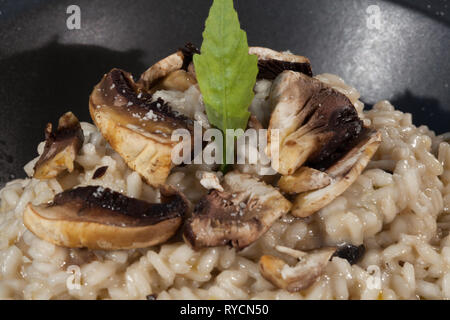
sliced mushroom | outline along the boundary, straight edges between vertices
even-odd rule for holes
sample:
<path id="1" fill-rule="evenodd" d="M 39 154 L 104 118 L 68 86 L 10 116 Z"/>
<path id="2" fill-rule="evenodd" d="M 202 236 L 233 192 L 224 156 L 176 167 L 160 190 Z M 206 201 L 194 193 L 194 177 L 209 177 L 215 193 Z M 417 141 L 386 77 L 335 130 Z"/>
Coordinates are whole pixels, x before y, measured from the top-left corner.
<path id="1" fill-rule="evenodd" d="M 184 91 L 192 85 L 196 83 L 196 78 L 193 72 L 192 63 L 193 55 L 200 52 L 193 44 L 189 43 L 185 45 L 186 46 L 175 53 L 165 58 L 154 65 L 142 74 L 138 84 L 147 91 L 152 92 L 163 89 Z"/>
<path id="2" fill-rule="evenodd" d="M 279 75 L 273 83 L 269 98 L 271 104 L 274 108 L 270 120 L 268 138 L 270 139 L 272 130 L 277 130 L 279 134 L 280 150 L 280 155 L 283 150 L 286 138 L 295 132 L 314 111 L 310 108 L 314 106 L 308 105 L 309 109 L 305 107 L 312 96 L 317 92 L 323 88 L 323 84 L 318 80 L 309 77 L 300 73 L 290 71 L 286 71 Z M 283 174 L 289 174 L 288 168 L 284 169 L 287 165 L 285 160 L 280 157 L 280 167 L 279 172 Z M 270 144 L 272 143 L 269 139 L 267 151 L 270 157 Z"/>
<path id="3" fill-rule="evenodd" d="M 151 96 L 137 87 L 132 78 L 131 74 L 118 69 L 114 69 L 104 76 L 102 80 L 94 89 L 90 98 L 90 111 L 92 119 L 112 148 L 120 154 L 131 169 L 137 172 L 145 179 L 147 183 L 155 187 L 162 185 L 166 180 L 172 167 L 171 154 L 172 150 L 178 142 L 171 141 L 171 133 L 177 129 L 184 129 L 192 131 L 192 121 L 174 111 L 162 99 L 151 103 Z"/>
<path id="4" fill-rule="evenodd" d="M 376 151 L 381 140 L 381 136 L 375 131 L 365 127 L 351 101 L 344 95 L 317 80 L 300 73 L 291 71 L 285 71 L 276 78 L 270 95 L 271 103 L 274 107 L 269 126 L 269 137 L 272 136 L 272 131 L 277 130 L 279 134 L 279 140 L 272 143 L 279 143 L 279 162 L 278 172 L 283 175 L 279 182 L 280 188 L 285 192 L 298 194 L 292 209 L 292 214 L 298 217 L 306 217 L 321 209 L 345 191 L 358 177 Z M 269 155 L 273 146 L 269 146 L 267 150 Z"/>
<path id="5" fill-rule="evenodd" d="M 163 243 L 173 236 L 182 223 L 182 219 L 188 210 L 188 203 L 183 196 L 174 190 L 166 187 L 161 189 L 163 203 L 153 204 L 140 200 L 130 198 L 116 192 L 96 186 L 89 186 L 69 190 L 55 196 L 53 203 L 36 206 L 29 203 L 24 213 L 24 225 L 38 237 L 59 246 L 74 248 L 86 247 L 90 249 L 112 250 L 142 248 Z"/>
<path id="6" fill-rule="evenodd" d="M 200 50 L 190 43 L 183 48 L 179 49 L 179 51 L 163 59 L 151 67 L 143 73 L 138 83 L 141 87 L 150 92 L 154 92 L 157 90 L 175 90 L 184 91 L 192 85 L 196 83 L 195 69 L 192 60 L 194 54 L 200 54 Z M 271 49 L 259 47 L 249 47 L 249 53 L 258 56 L 258 69 L 259 67 L 258 79 L 274 80 L 279 74 L 286 70 L 291 70 L 297 72 L 303 73 L 309 76 L 313 75 L 310 62 L 308 58 L 285 52 L 278 52 Z"/>
<path id="7" fill-rule="evenodd" d="M 291 214 L 297 217 L 308 217 L 321 209 L 345 192 L 356 180 L 365 168 L 377 150 L 381 142 L 381 133 L 374 131 L 370 131 L 366 133 L 365 138 L 341 159 L 337 161 L 334 165 L 325 171 L 328 175 L 332 177 L 332 182 L 324 188 L 318 190 L 301 193 L 295 199 L 292 209 Z"/>
<path id="8" fill-rule="evenodd" d="M 312 168 L 306 167 L 302 167 L 293 174 L 294 175 L 284 176 L 281 177 L 278 184 L 281 189 L 285 192 L 293 194 L 306 192 L 323 188 L 331 184 L 332 180 L 331 176 L 325 172 L 320 171 Z"/>
<path id="9" fill-rule="evenodd" d="M 194 212 L 193 217 L 188 220 L 185 227 L 184 236 L 185 240 L 195 248 L 230 245 L 238 249 L 242 249 L 254 242 L 270 228 L 273 223 L 290 210 L 291 203 L 287 200 L 274 188 L 247 174 L 242 174 L 236 171 L 227 174 L 222 185 L 225 191 L 221 192 L 214 190 L 208 195 L 201 199 Z"/>
<path id="10" fill-rule="evenodd" d="M 56 177 L 65 170 L 72 172 L 74 168 L 74 161 L 76 156 L 83 144 L 84 140 L 84 136 L 79 122 L 73 113 L 69 112 L 60 117 L 56 132 L 52 132 L 52 123 L 48 124 L 45 131 L 45 136 L 46 140 L 43 153 L 35 164 L 33 177 L 39 179 L 51 179 Z"/>
<path id="11" fill-rule="evenodd" d="M 326 248 L 311 252 L 301 257 L 298 264 L 292 268 L 283 260 L 273 256 L 266 255 L 261 257 L 260 262 L 259 260 L 260 271 L 263 277 L 279 288 L 292 292 L 297 292 L 307 289 L 323 274 L 328 263 L 336 250 L 336 248 Z"/>
<path id="12" fill-rule="evenodd" d="M 269 131 L 276 129 L 280 131 L 280 151 L 279 172 L 284 175 L 292 174 L 307 161 L 314 164 L 321 170 L 326 169 L 329 164 L 340 157 L 362 132 L 363 124 L 359 118 L 356 110 L 350 100 L 344 95 L 333 89 L 324 87 L 316 80 L 301 74 L 288 71 L 280 75 L 273 85 L 271 95 L 271 102 L 275 108 L 269 124 Z"/>
<path id="13" fill-rule="evenodd" d="M 313 75 L 310 62 L 308 58 L 291 54 L 286 52 L 278 52 L 271 49 L 259 47 L 249 47 L 249 54 L 254 54 L 258 56 L 258 64 L 259 70 L 258 79 L 274 80 L 279 74 L 286 70 L 290 70 L 302 73 L 312 77 Z"/>

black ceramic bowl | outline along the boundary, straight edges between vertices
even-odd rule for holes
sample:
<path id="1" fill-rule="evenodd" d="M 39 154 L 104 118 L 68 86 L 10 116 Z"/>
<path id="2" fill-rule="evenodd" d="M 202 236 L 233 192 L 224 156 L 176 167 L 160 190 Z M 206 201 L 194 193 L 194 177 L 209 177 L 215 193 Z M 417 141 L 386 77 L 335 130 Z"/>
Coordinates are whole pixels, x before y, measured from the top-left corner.
<path id="1" fill-rule="evenodd" d="M 113 67 L 119 67 L 138 75 L 157 60 L 168 55 L 188 41 L 201 45 L 202 31 L 211 1 L 203 0 L 70 0 L 0 0 L 0 186 L 11 178 L 24 176 L 23 165 L 36 156 L 36 146 L 43 138 L 44 125 L 51 120 L 54 124 L 59 116 L 71 109 L 81 120 L 89 121 L 88 98 L 93 86 L 99 81 L 102 75 Z M 361 91 L 364 102 L 370 105 L 382 99 L 389 99 L 401 110 L 413 113 L 415 123 L 428 125 L 439 133 L 450 131 L 450 61 L 449 56 L 450 34 L 450 15 L 447 1 L 307 0 L 237 0 L 236 5 L 243 28 L 247 31 L 250 45 L 265 46 L 280 50 L 287 49 L 311 58 L 315 73 L 329 72 L 337 74 Z M 81 8 L 81 30 L 68 30 L 66 23 L 68 6 L 75 3 Z M 374 28 L 373 11 L 367 9 L 373 4 L 379 7 L 380 29 Z"/>

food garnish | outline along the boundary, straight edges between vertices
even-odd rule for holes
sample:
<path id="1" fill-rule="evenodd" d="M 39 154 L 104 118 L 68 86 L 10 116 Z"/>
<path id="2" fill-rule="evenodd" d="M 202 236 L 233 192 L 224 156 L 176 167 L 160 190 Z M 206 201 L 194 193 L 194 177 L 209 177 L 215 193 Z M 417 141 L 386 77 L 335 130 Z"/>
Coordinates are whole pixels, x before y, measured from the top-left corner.
<path id="1" fill-rule="evenodd" d="M 250 114 L 248 109 L 254 97 L 253 89 L 256 82 L 258 71 L 258 60 L 257 56 L 249 54 L 249 48 L 246 34 L 240 27 L 237 13 L 234 8 L 232 0 L 214 0 L 213 4 L 206 22 L 201 50 L 201 54 L 197 54 L 193 57 L 197 79 L 205 103 L 207 115 L 210 123 L 223 131 L 225 135 L 224 160 L 234 159 L 234 154 L 229 155 L 233 151 L 234 137 L 227 137 L 226 129 L 246 129 Z"/>

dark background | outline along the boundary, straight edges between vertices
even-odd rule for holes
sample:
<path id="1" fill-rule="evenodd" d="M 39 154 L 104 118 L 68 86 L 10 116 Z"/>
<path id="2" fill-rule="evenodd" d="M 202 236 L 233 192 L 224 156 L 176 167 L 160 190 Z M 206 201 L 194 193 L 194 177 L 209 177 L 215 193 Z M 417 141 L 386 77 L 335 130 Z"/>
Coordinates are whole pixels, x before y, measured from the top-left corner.
<path id="1" fill-rule="evenodd" d="M 168 55 L 188 41 L 201 45 L 203 27 L 211 1 L 202 0 L 0 0 L 0 171 L 0 186 L 11 178 L 24 176 L 22 165 L 36 156 L 36 146 L 43 138 L 43 129 L 48 121 L 55 123 L 60 115 L 71 109 L 82 121 L 90 121 L 88 110 L 88 98 L 93 86 L 113 67 L 123 68 L 137 76 L 156 61 Z M 329 72 L 338 74 L 362 93 L 363 100 L 369 105 L 383 99 L 389 99 L 401 110 L 413 113 L 415 123 L 428 125 L 439 133 L 450 131 L 450 58 L 450 1 L 444 0 L 409 1 L 329 0 L 235 0 L 243 28 L 247 31 L 250 45 L 266 46 L 279 50 L 288 49 L 311 59 L 315 73 Z M 66 25 L 66 7 L 74 3 L 81 7 L 81 30 L 67 30 Z M 378 5 L 381 10 L 382 30 L 369 30 L 366 25 L 368 5 Z"/>

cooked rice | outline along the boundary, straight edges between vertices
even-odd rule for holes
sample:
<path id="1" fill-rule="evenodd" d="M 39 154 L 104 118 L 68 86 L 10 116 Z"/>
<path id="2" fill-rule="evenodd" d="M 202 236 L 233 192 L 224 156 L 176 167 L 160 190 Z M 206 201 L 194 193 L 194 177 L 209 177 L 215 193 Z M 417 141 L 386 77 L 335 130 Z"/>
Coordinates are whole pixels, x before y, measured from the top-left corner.
<path id="1" fill-rule="evenodd" d="M 377 153 L 365 171 L 343 195 L 311 218 L 298 219 L 288 215 L 275 224 L 263 237 L 241 253 L 225 247 L 195 251 L 180 241 L 146 249 L 119 251 L 95 251 L 61 248 L 39 239 L 26 229 L 22 222 L 22 213 L 27 203 L 39 204 L 51 201 L 55 194 L 72 187 L 86 185 L 102 185 L 132 197 L 155 201 L 159 200 L 159 193 L 144 183 L 138 174 L 130 170 L 118 154 L 109 147 L 95 126 L 82 122 L 82 128 L 86 139 L 76 162 L 83 168 L 61 178 L 43 181 L 30 178 L 11 181 L 0 192 L 0 299 L 144 299 L 152 293 L 160 299 L 450 299 L 450 145 L 427 128 L 413 126 L 411 115 L 397 110 L 387 101 L 379 102 L 371 111 L 364 111 L 358 92 L 333 75 L 318 75 L 320 80 L 346 94 L 351 100 L 366 123 L 382 132 L 383 141 Z M 365 244 L 367 251 L 362 261 L 352 266 L 346 260 L 335 257 L 328 265 L 325 273 L 307 290 L 294 294 L 276 288 L 261 276 L 257 261 L 262 254 L 271 254 L 290 259 L 275 249 L 279 245 L 300 250 L 308 250 L 327 245 L 334 245 L 344 243 Z M 214 170 L 211 166 L 190 165 L 174 169 L 167 182 L 179 188 L 194 202 L 207 192 L 198 181 L 202 172 Z M 208 126 L 198 89 L 193 87 L 184 95 L 161 91 L 156 94 L 174 105 L 177 110 L 190 116 L 205 121 L 203 126 Z M 271 84 L 261 80 L 256 87 L 256 97 L 250 109 L 262 123 L 267 124 L 269 111 L 266 100 Z M 67 283 L 72 266 L 79 266 L 81 273 L 81 289 L 69 288 Z M 98 180 L 92 180 L 93 173 L 101 166 L 109 166 L 106 174 Z M 32 176 L 35 159 L 24 167 L 28 175 Z M 240 166 L 241 171 L 258 173 L 253 166 Z M 37 151 L 42 154 L 43 146 L 41 142 Z"/>

